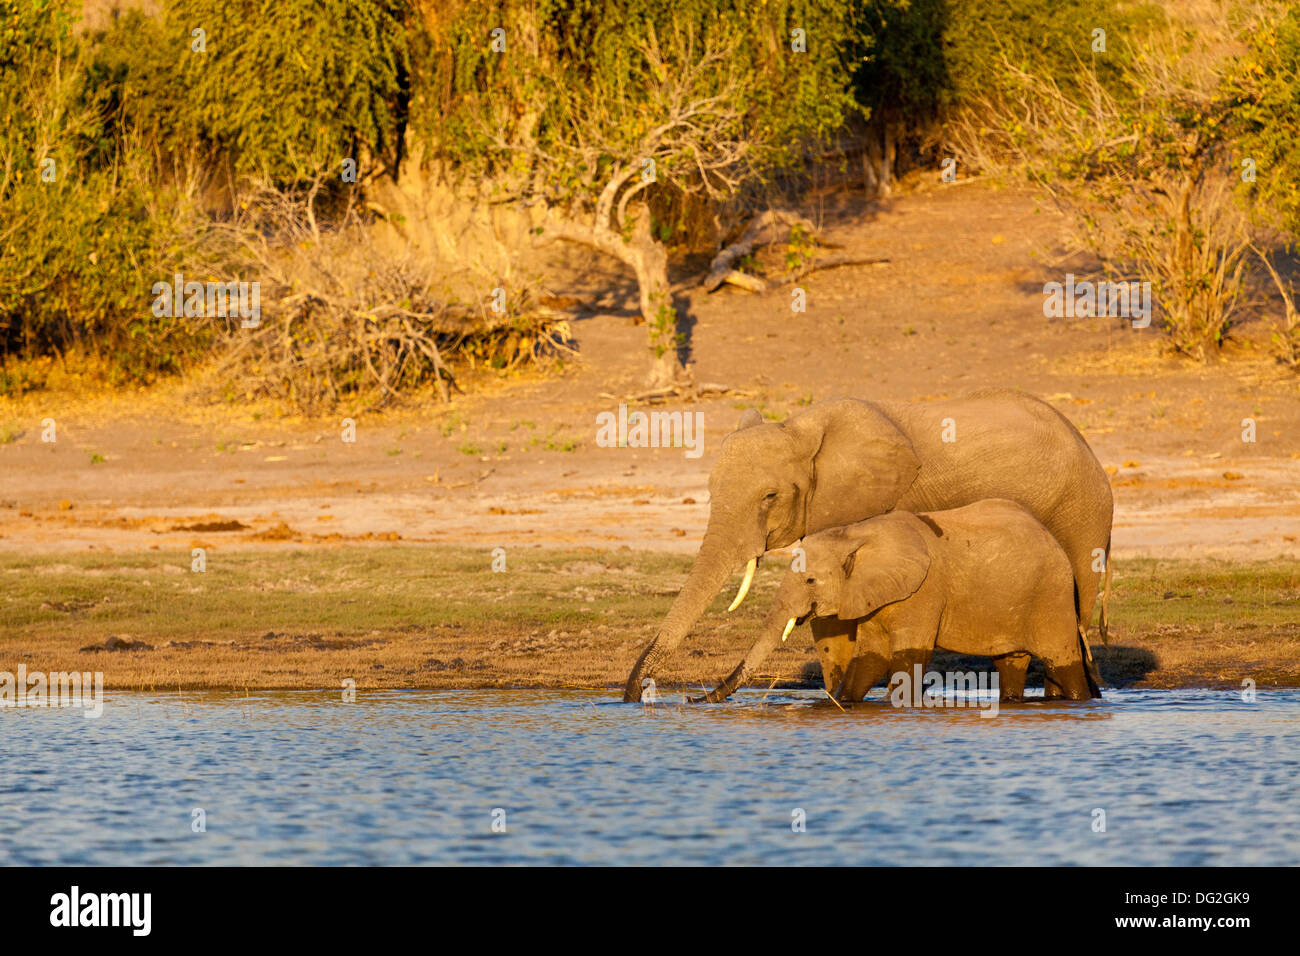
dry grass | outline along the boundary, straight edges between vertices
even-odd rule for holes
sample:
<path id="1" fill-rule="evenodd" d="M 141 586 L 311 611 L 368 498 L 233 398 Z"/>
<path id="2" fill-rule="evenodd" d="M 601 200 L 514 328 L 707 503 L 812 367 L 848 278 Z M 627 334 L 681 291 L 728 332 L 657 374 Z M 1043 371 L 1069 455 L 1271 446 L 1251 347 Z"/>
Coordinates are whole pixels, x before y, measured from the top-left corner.
<path id="1" fill-rule="evenodd" d="M 1001 177 L 1023 175 L 1043 189 L 1074 222 L 1073 244 L 1097 257 L 1106 280 L 1149 282 L 1170 347 L 1203 362 L 1215 355 L 1245 305 L 1252 226 L 1236 198 L 1231 144 L 1222 140 L 1215 112 L 1222 75 L 1234 50 L 1225 1 L 1168 5 L 1169 23 L 1128 40 L 1134 55 L 1117 88 L 1105 83 L 1092 64 L 1081 62 L 1074 78 L 1078 89 L 1066 89 L 1052 77 L 1031 73 L 1003 56 L 1000 84 L 981 96 L 950 124 L 949 135 L 955 150 L 967 163 Z"/>
<path id="2" fill-rule="evenodd" d="M 5 632 L 0 638 L 0 670 L 102 670 L 108 687 L 127 689 L 213 689 L 333 688 L 349 677 L 360 687 L 618 687 L 665 612 L 688 567 L 688 558 L 627 551 L 520 550 L 507 555 L 507 572 L 493 573 L 488 551 L 447 547 L 351 546 L 270 553 L 250 552 L 218 555 L 203 574 L 190 572 L 188 553 L 38 559 L 0 556 Z M 1111 646 L 1096 648 L 1104 676 L 1112 683 L 1148 686 L 1237 685 L 1248 676 L 1263 685 L 1300 686 L 1300 563 L 1242 564 L 1136 561 L 1117 566 Z M 662 687 L 710 685 L 731 669 L 752 640 L 780 574 L 773 566 L 759 571 L 750 599 L 732 616 L 722 613 L 730 594 L 722 594 L 662 676 Z M 759 682 L 819 686 L 820 675 L 805 628 L 767 662 Z M 151 651 L 89 651 L 112 635 L 145 642 Z"/>
<path id="3" fill-rule="evenodd" d="M 287 408 L 311 414 L 342 408 L 356 412 L 378 408 L 432 387 L 444 404 L 458 387 L 451 365 L 509 370 L 574 353 L 567 343 L 570 335 L 566 317 L 538 304 L 532 288 L 516 286 L 503 277 L 486 275 L 477 301 L 456 302 L 447 283 L 438 284 L 436 264 L 409 251 L 399 256 L 377 244 L 360 211 L 350 205 L 333 213 L 329 228 L 318 220 L 318 206 L 328 205 L 319 180 L 301 191 L 280 190 L 264 183 L 247 186 L 240 211 L 230 222 L 214 225 L 215 246 L 260 282 L 263 322 L 252 330 L 227 321 L 222 356 L 208 372 L 212 393 L 230 400 L 264 398 L 279 400 Z"/>

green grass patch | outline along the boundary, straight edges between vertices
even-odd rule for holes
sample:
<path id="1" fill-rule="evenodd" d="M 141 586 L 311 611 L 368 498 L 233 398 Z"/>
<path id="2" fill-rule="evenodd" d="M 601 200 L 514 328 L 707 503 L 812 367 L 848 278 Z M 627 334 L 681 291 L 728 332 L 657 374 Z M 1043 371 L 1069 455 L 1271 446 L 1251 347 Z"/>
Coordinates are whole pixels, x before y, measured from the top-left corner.
<path id="1" fill-rule="evenodd" d="M 1193 562 L 1150 559 L 1117 560 L 1113 569 L 1111 608 L 1115 619 L 1122 627 L 1142 629 L 1167 624 L 1208 627 L 1227 622 L 1242 622 L 1265 626 L 1293 624 L 1300 630 L 1300 561 L 1240 564 L 1214 561 Z"/>
<path id="2" fill-rule="evenodd" d="M 319 631 L 365 634 L 374 629 L 457 627 L 488 632 L 499 626 L 596 625 L 638 626 L 655 622 L 664 614 L 690 567 L 690 557 L 648 553 L 507 549 L 504 571 L 493 571 L 492 549 L 401 545 L 266 551 L 208 552 L 206 572 L 191 572 L 189 552 L 47 557 L 0 556 L 3 616 L 7 625 L 0 640 L 75 635 L 102 642 L 108 634 L 125 633 L 142 640 L 228 639 L 271 631 Z M 755 594 L 733 618 L 761 620 L 764 593 L 774 590 L 779 572 L 769 567 L 756 581 Z M 731 596 L 720 593 L 711 612 L 721 613 Z"/>
<path id="3" fill-rule="evenodd" d="M 191 572 L 189 552 L 41 557 L 0 554 L 4 639 L 82 633 L 88 641 L 121 631 L 145 639 L 226 638 L 271 630 L 365 633 L 375 629 L 449 627 L 490 630 L 496 625 L 615 625 L 633 628 L 657 624 L 689 571 L 691 556 L 625 551 L 506 549 L 504 571 L 494 571 L 491 548 L 397 545 L 264 551 L 208 551 L 206 572 Z M 1134 560 L 1116 563 L 1111 604 L 1113 625 L 1125 634 L 1157 632 L 1174 625 L 1200 630 L 1220 626 L 1300 627 L 1300 562 L 1246 564 Z M 725 619 L 739 625 L 758 626 L 785 567 L 771 559 L 760 568 L 746 604 Z M 715 598 L 702 626 L 717 621 L 732 596 L 728 588 Z"/>

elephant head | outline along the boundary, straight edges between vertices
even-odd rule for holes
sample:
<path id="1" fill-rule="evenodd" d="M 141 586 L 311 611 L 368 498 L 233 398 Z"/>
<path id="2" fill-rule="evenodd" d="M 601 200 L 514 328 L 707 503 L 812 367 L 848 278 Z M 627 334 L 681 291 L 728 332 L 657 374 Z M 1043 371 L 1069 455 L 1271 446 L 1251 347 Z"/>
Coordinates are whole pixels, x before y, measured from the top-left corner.
<path id="1" fill-rule="evenodd" d="M 625 686 L 625 701 L 640 700 L 642 681 L 655 673 L 664 658 L 676 648 L 732 573 L 744 565 L 746 574 L 732 609 L 739 605 L 750 584 L 758 558 L 769 550 L 786 547 L 809 533 L 890 511 L 917 476 L 920 464 L 907 436 L 872 404 L 856 400 L 840 399 L 820 403 L 780 424 L 764 423 L 757 411 L 747 411 L 736 431 L 725 439 L 709 480 L 711 515 L 692 570 L 653 640 L 637 661 Z"/>
<path id="2" fill-rule="evenodd" d="M 898 513 L 815 534 L 804 542 L 805 559 L 801 569 L 787 572 L 755 643 L 739 666 L 701 701 L 722 701 L 754 673 L 762 662 L 781 643 L 785 641 L 795 626 L 810 617 L 857 620 L 885 606 L 908 598 L 920 588 L 929 573 L 931 562 L 927 541 L 914 514 Z"/>

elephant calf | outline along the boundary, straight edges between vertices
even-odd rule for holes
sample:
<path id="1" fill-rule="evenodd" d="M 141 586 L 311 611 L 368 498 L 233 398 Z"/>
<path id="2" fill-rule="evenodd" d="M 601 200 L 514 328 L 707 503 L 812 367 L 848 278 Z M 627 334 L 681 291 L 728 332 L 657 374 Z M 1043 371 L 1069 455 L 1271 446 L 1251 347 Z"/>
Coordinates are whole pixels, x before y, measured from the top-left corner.
<path id="1" fill-rule="evenodd" d="M 927 666 L 934 648 L 994 658 L 1002 700 L 1021 699 L 1031 653 L 1044 662 L 1046 697 L 1078 699 L 1101 696 L 1083 660 L 1088 651 L 1075 611 L 1072 565 L 1053 535 L 1025 507 L 1005 499 L 987 499 L 956 509 L 919 514 L 899 511 L 810 535 L 803 542 L 805 570 L 787 573 L 760 636 L 736 670 L 702 700 L 719 701 L 731 694 L 800 621 L 811 618 L 827 691 L 845 701 L 858 701 L 885 676 Z"/>

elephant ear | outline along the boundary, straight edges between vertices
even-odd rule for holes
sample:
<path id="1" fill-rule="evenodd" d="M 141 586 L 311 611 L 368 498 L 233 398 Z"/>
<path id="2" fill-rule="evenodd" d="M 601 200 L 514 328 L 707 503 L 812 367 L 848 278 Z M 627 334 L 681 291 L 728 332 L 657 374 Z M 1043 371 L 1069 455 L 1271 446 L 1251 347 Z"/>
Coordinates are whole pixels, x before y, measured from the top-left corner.
<path id="1" fill-rule="evenodd" d="M 867 521 L 870 531 L 847 554 L 843 564 L 845 579 L 838 616 L 844 620 L 864 617 L 883 606 L 906 599 L 919 589 L 928 575 L 930 564 L 930 553 L 925 535 L 916 527 L 917 519 L 909 513 L 900 513 Z"/>
<path id="2" fill-rule="evenodd" d="M 810 459 L 810 487 L 806 507 L 806 533 L 851 523 L 890 511 L 913 482 L 921 466 L 910 440 L 894 423 L 872 404 L 852 399 L 839 399 L 820 403 L 782 425 L 795 438 L 796 444 Z"/>

